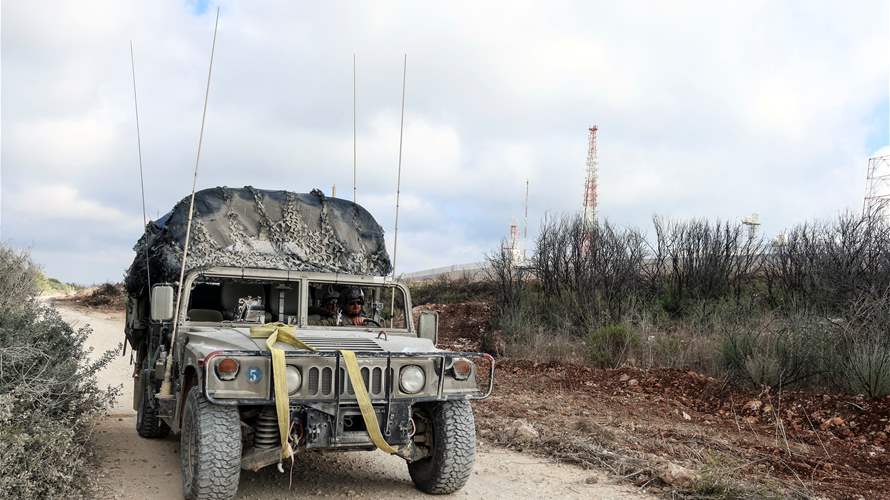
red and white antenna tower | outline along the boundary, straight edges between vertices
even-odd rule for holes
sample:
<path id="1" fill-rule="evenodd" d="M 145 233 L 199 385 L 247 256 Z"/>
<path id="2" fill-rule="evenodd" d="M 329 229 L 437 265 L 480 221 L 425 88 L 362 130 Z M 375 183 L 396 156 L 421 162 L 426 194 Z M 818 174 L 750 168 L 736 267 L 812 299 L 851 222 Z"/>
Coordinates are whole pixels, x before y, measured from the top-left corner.
<path id="1" fill-rule="evenodd" d="M 597 198 L 598 168 L 597 145 L 597 135 L 598 127 L 595 125 L 589 128 L 587 166 L 583 206 L 583 217 L 586 222 L 592 224 L 596 222 Z"/>

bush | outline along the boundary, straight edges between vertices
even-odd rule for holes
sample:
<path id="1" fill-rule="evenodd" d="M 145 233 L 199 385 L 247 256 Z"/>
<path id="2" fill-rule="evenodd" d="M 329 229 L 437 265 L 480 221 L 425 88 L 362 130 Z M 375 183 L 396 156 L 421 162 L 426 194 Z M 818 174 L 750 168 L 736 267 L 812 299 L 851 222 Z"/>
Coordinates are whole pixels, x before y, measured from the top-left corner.
<path id="1" fill-rule="evenodd" d="M 111 390 L 99 390 L 95 374 L 107 364 L 115 354 L 109 351 L 91 363 L 84 345 L 90 329 L 73 330 L 54 310 L 36 302 L 36 285 L 26 286 L 9 276 L 29 277 L 37 272 L 26 256 L 0 247 L 0 267 L 5 271 L 0 281 L 0 297 L 4 298 L 0 314 L 0 444 L 3 450 L 0 454 L 0 492 L 11 498 L 64 498 L 89 496 L 92 452 L 90 440 L 92 418 L 103 412 L 115 395 Z"/>
<path id="2" fill-rule="evenodd" d="M 641 341 L 638 334 L 624 325 L 618 324 L 611 324 L 592 331 L 587 339 L 587 345 L 590 361 L 596 366 L 603 368 L 617 368 L 626 363 L 631 354 L 639 350 Z"/>
<path id="3" fill-rule="evenodd" d="M 754 310 L 749 316 L 726 322 L 722 325 L 722 354 L 726 370 L 738 380 L 748 382 L 758 386 L 784 387 L 814 381 L 823 372 L 821 359 L 829 332 L 808 313 L 803 311 L 791 316 L 778 318 L 774 315 Z"/>
<path id="4" fill-rule="evenodd" d="M 26 253 L 14 251 L 0 245 L 0 315 L 5 314 L 8 310 L 19 308 L 29 302 L 33 301 L 38 292 L 39 270 L 32 265 Z"/>
<path id="5" fill-rule="evenodd" d="M 741 224 L 695 219 L 689 221 L 671 222 L 655 217 L 653 221 L 656 238 L 650 263 L 646 273 L 650 291 L 657 296 L 665 310 L 675 316 L 683 315 L 691 304 L 717 303 L 731 297 L 740 302 L 744 290 L 751 287 L 760 265 L 761 240 L 749 237 Z"/>
<path id="6" fill-rule="evenodd" d="M 845 213 L 834 220 L 802 224 L 792 229 L 787 236 L 787 241 L 773 245 L 765 271 L 769 294 L 774 306 L 801 303 L 826 314 L 840 314 L 862 295 L 881 296 L 890 286 L 890 225 L 885 217 L 867 214 L 861 216 Z"/>
<path id="7" fill-rule="evenodd" d="M 836 340 L 831 349 L 826 350 L 826 364 L 831 380 L 835 386 L 843 390 L 876 398 L 890 394 L 890 289 L 877 298 L 868 293 L 855 300 L 845 313 L 844 318 L 831 322 Z"/>
<path id="8" fill-rule="evenodd" d="M 865 395 L 872 398 L 881 398 L 890 394 L 890 345 L 884 340 L 872 338 L 866 338 L 857 341 L 852 344 L 840 367 L 843 375 L 844 384 L 849 391 Z"/>
<path id="9" fill-rule="evenodd" d="M 122 306 L 125 300 L 125 295 L 123 283 L 113 284 L 115 283 L 105 283 L 100 285 L 88 296 L 83 301 L 86 305 L 95 307 L 100 306 Z"/>
<path id="10" fill-rule="evenodd" d="M 541 312 L 548 324 L 570 320 L 571 333 L 582 337 L 592 328 L 619 321 L 633 305 L 642 290 L 642 275 L 645 252 L 645 241 L 639 232 L 631 229 L 621 230 L 607 222 L 590 224 L 580 216 L 546 219 L 538 235 L 533 263 L 533 269 L 543 295 L 545 307 Z"/>

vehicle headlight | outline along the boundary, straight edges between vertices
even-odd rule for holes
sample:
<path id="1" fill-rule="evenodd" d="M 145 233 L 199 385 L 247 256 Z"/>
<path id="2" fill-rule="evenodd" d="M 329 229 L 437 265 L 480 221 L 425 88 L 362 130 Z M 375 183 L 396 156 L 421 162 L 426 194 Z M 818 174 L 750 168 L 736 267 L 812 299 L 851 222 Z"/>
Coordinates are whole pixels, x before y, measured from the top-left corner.
<path id="1" fill-rule="evenodd" d="M 287 387 L 289 395 L 293 395 L 298 392 L 301 386 L 302 382 L 302 377 L 300 372 L 298 368 L 292 365 L 287 365 L 286 370 L 286 379 Z"/>
<path id="2" fill-rule="evenodd" d="M 415 394 L 421 391 L 425 385 L 425 375 L 424 371 L 420 366 L 414 365 L 409 365 L 401 368 L 399 385 L 401 390 L 405 393 L 410 394 Z"/>
<path id="3" fill-rule="evenodd" d="M 223 381 L 230 381 L 235 379 L 240 369 L 240 364 L 235 358 L 221 358 L 216 364 L 215 371 L 218 378 Z"/>

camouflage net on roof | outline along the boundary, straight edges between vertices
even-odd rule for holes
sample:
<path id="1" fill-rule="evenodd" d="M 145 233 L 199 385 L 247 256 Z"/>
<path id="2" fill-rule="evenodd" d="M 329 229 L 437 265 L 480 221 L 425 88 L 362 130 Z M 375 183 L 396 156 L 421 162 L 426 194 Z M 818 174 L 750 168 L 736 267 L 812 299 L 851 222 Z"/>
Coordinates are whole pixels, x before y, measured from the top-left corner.
<path id="1" fill-rule="evenodd" d="M 366 275 L 387 275 L 391 270 L 391 263 L 385 248 L 382 228 L 365 208 L 346 200 L 325 197 L 318 189 L 308 193 L 262 190 L 248 186 L 243 188 L 217 187 L 196 192 L 194 215 L 186 267 L 186 271 L 216 266 L 226 266 L 348 273 Z M 129 295 L 141 295 L 148 290 L 144 256 L 148 253 L 152 283 L 178 282 L 191 197 L 185 197 L 167 214 L 146 226 L 146 231 L 134 248 L 137 254 L 125 277 Z"/>

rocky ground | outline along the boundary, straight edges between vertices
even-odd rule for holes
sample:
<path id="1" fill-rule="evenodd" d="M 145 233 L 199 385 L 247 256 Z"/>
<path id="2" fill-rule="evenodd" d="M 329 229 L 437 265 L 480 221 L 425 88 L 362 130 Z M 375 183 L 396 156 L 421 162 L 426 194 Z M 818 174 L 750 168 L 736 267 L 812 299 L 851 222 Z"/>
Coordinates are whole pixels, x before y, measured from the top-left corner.
<path id="1" fill-rule="evenodd" d="M 890 498 L 890 398 L 869 401 L 861 397 L 791 391 L 779 393 L 749 391 L 693 372 L 665 369 L 645 370 L 599 370 L 573 364 L 544 364 L 500 358 L 494 396 L 476 406 L 480 437 L 504 446 L 606 471 L 644 489 L 676 496 L 729 498 L 754 497 Z M 462 350 L 479 349 L 492 310 L 484 303 L 423 306 L 441 311 L 440 336 L 442 344 Z"/>

